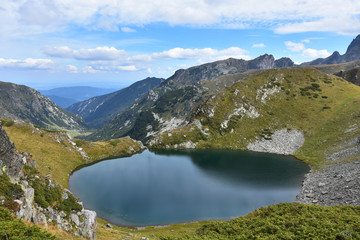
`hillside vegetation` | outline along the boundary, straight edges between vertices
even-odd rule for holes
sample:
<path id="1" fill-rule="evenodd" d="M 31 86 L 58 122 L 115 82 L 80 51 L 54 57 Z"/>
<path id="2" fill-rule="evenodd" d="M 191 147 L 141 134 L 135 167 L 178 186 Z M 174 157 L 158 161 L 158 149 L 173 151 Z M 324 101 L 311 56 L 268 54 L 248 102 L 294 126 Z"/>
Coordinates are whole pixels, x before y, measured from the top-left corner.
<path id="1" fill-rule="evenodd" d="M 246 216 L 237 218 L 230 221 L 221 221 L 205 224 L 193 234 L 185 234 L 181 237 L 160 237 L 164 240 L 177 239 L 244 239 L 316 239 L 360 239 L 360 206 L 339 206 L 329 207 L 291 203 L 283 203 L 276 205 L 261 208 L 250 213 Z"/>
<path id="2" fill-rule="evenodd" d="M 352 131 L 346 132 L 346 130 L 358 125 L 360 121 L 358 107 L 360 100 L 360 88 L 342 79 L 332 75 L 328 75 L 311 68 L 289 68 L 269 70 L 237 83 L 215 96 L 208 99 L 206 103 L 199 107 L 190 125 L 162 135 L 152 142 L 152 147 L 157 148 L 169 147 L 174 148 L 179 147 L 190 141 L 198 148 L 248 149 L 248 145 L 257 141 L 271 140 L 274 133 L 280 129 L 300 131 L 304 136 L 305 142 L 295 154 L 306 162 L 316 167 L 322 165 L 327 157 L 337 150 L 333 146 L 340 145 L 353 137 L 360 131 L 356 128 Z"/>
<path id="3" fill-rule="evenodd" d="M 7 120 L 2 120 L 4 128 L 10 138 L 14 143 L 19 152 L 29 152 L 36 161 L 36 164 L 40 172 L 44 175 L 50 174 L 55 181 L 66 188 L 68 185 L 69 174 L 76 168 L 82 165 L 101 159 L 132 154 L 140 150 L 142 145 L 129 138 L 114 139 L 106 142 L 90 142 L 74 139 L 64 132 L 47 130 L 24 122 L 15 122 Z"/>
<path id="4" fill-rule="evenodd" d="M 149 139 L 158 134 L 187 124 L 191 117 L 191 114 L 196 107 L 205 100 L 208 95 L 217 93 L 225 87 L 230 86 L 234 83 L 233 78 L 225 76 L 242 73 L 241 76 L 244 77 L 251 75 L 255 72 L 260 70 L 293 66 L 294 63 L 288 58 L 275 59 L 272 55 L 265 54 L 254 59 L 250 60 L 236 59 L 232 58 L 204 64 L 186 69 L 181 69 L 175 72 L 174 75 L 165 80 L 159 87 L 155 88 L 141 98 L 133 104 L 125 111 L 117 115 L 107 124 L 103 128 L 84 138 L 88 140 L 107 140 L 112 138 L 126 136 L 128 135 L 133 138 L 145 142 Z M 190 93 L 185 93 L 187 96 L 176 101 L 176 98 L 184 91 L 193 91 Z M 165 109 L 159 106 L 168 104 L 171 105 L 170 109 Z M 171 99 L 171 103 L 166 101 Z"/>

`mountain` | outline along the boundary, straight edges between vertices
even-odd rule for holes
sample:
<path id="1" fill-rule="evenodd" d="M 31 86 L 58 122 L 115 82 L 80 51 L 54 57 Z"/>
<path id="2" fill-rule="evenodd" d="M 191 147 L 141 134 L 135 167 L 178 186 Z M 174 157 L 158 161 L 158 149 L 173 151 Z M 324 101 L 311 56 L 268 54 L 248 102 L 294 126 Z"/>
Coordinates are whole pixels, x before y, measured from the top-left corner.
<path id="1" fill-rule="evenodd" d="M 88 136 L 86 139 L 96 140 L 107 139 L 128 135 L 135 139 L 145 141 L 159 133 L 165 131 L 184 125 L 189 121 L 194 110 L 211 95 L 217 93 L 226 87 L 231 86 L 234 82 L 239 81 L 262 70 L 279 67 L 287 67 L 295 65 L 289 58 L 283 58 L 276 61 L 272 55 L 266 54 L 252 60 L 246 60 L 230 58 L 226 60 L 218 61 L 176 71 L 175 74 L 166 80 L 158 87 L 154 89 L 137 101 L 127 110 L 117 115 L 107 124 L 103 128 Z M 231 76 L 238 73 L 242 73 L 235 78 Z"/>
<path id="2" fill-rule="evenodd" d="M 63 108 L 69 107 L 71 105 L 77 102 L 79 102 L 78 100 L 70 98 L 67 98 L 55 95 L 46 95 L 46 97 L 50 98 L 50 100 L 57 104 L 59 106 Z"/>
<path id="3" fill-rule="evenodd" d="M 340 71 L 334 74 L 335 75 L 344 79 L 350 82 L 359 86 L 360 86 L 360 67 L 359 67 L 345 71 Z"/>
<path id="4" fill-rule="evenodd" d="M 165 79 L 159 78 L 147 78 L 137 82 L 128 87 L 112 93 L 91 98 L 85 101 L 79 102 L 72 105 L 67 108 L 68 111 L 78 114 L 83 117 L 83 118 L 90 127 L 97 128 L 101 127 L 109 121 L 111 120 L 111 118 L 120 113 L 129 107 L 130 107 L 133 102 L 147 93 L 152 89 L 159 86 Z"/>
<path id="5" fill-rule="evenodd" d="M 190 123 L 182 127 L 164 133 L 151 140 L 149 145 L 154 148 L 198 148 L 237 149 L 284 154 L 294 154 L 315 168 L 335 161 L 357 159 L 360 153 L 357 139 L 360 135 L 358 111 L 358 105 L 360 101 L 360 87 L 333 75 L 329 75 L 308 67 L 267 70 L 237 83 L 215 95 L 199 106 L 194 113 Z"/>
<path id="6" fill-rule="evenodd" d="M 316 65 L 335 64 L 340 63 L 349 62 L 360 59 L 360 35 L 358 35 L 350 44 L 347 49 L 346 53 L 343 55 L 339 55 L 341 54 L 337 51 L 336 51 L 330 56 L 326 58 L 319 58 L 315 60 L 308 62 L 303 63 L 300 65 Z"/>
<path id="7" fill-rule="evenodd" d="M 103 95 L 109 93 L 116 91 L 113 89 L 97 88 L 85 86 L 76 86 L 74 87 L 64 87 L 56 88 L 48 90 L 39 90 L 40 93 L 48 97 L 53 101 L 59 106 L 65 108 L 77 102 L 83 101 L 95 96 Z"/>
<path id="8" fill-rule="evenodd" d="M 65 130 L 84 130 L 88 128 L 80 116 L 67 111 L 59 107 L 48 98 L 42 95 L 34 89 L 27 87 L 27 86 L 4 82 L 0 82 L 0 117 L 9 119 L 27 121 L 37 125 L 48 129 Z"/>

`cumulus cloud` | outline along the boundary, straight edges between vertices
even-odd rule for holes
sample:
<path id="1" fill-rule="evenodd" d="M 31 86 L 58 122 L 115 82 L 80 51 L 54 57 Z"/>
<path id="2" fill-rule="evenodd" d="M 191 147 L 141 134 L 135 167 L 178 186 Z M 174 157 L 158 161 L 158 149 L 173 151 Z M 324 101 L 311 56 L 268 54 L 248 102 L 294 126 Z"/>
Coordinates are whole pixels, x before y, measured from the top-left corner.
<path id="1" fill-rule="evenodd" d="M 79 60 L 113 60 L 128 56 L 127 52 L 124 50 L 119 50 L 114 47 L 106 47 L 108 46 L 97 47 L 93 49 L 83 49 L 75 50 L 70 48 L 70 47 L 65 46 L 61 46 L 59 47 L 46 47 L 44 51 L 44 52 L 47 56 L 65 58 L 73 58 Z"/>
<path id="2" fill-rule="evenodd" d="M 322 58 L 327 57 L 331 54 L 325 49 L 321 50 L 319 50 L 308 48 L 309 49 L 305 49 L 302 53 L 303 56 L 309 58 Z"/>
<path id="3" fill-rule="evenodd" d="M 286 41 L 285 44 L 288 49 L 294 52 L 297 52 L 302 51 L 306 48 L 305 47 L 303 43 L 295 43 L 290 41 Z"/>
<path id="4" fill-rule="evenodd" d="M 251 58 L 247 55 L 247 51 L 238 47 L 231 47 L 226 49 L 220 50 L 209 48 L 198 49 L 198 48 L 193 49 L 175 48 L 165 51 L 158 53 L 153 53 L 152 56 L 155 59 L 196 59 L 200 61 L 213 60 L 217 60 L 229 58 L 231 57 L 236 58 L 247 59 Z"/>
<path id="5" fill-rule="evenodd" d="M 19 1 L 3 0 L 0 10 L 0 32 L 9 31 L 34 33 L 34 31 L 55 31 L 70 25 L 75 25 L 92 29 L 103 29 L 113 31 L 119 30 L 118 26 L 142 26 L 153 23 L 167 23 L 171 25 L 191 25 L 224 28 L 248 28 L 253 26 L 270 28 L 279 33 L 290 33 L 310 31 L 330 31 L 342 34 L 356 34 L 360 32 L 360 21 L 359 17 L 360 7 L 360 1 L 356 0 L 314 0 L 275 0 L 271 1 L 255 0 L 246 1 L 230 0 L 217 1 L 209 0 L 155 0 L 151 1 L 145 0 L 124 0 L 120 1 L 108 0 L 77 1 L 65 0 L 25 0 Z"/>
<path id="6" fill-rule="evenodd" d="M 265 44 L 263 43 L 259 43 L 257 44 L 253 44 L 252 47 L 255 48 L 261 48 L 265 47 Z"/>
<path id="7" fill-rule="evenodd" d="M 56 65 L 51 59 L 35 59 L 31 58 L 23 59 L 8 59 L 0 58 L 0 68 L 12 69 L 21 70 L 48 70 L 53 69 L 57 66 Z"/>
<path id="8" fill-rule="evenodd" d="M 308 48 L 307 49 L 303 43 L 297 43 L 289 41 L 286 41 L 285 44 L 287 48 L 291 51 L 296 52 L 301 52 L 301 54 L 303 57 L 310 58 L 321 58 L 329 56 L 331 54 L 325 49 L 319 50 Z M 303 39 L 303 42 L 308 43 L 308 41 L 304 41 Z"/>

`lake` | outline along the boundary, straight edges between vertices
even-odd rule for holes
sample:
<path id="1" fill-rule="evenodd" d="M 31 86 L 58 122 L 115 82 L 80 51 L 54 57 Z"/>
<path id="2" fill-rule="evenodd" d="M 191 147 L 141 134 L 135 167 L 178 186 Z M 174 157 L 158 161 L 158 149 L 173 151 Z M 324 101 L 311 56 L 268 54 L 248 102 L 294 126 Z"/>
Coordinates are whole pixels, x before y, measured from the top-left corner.
<path id="1" fill-rule="evenodd" d="M 310 170 L 307 165 L 293 157 L 280 155 L 251 152 L 216 150 L 173 150 L 147 151 L 128 157 L 102 161 L 74 172 L 71 176 L 69 182 L 70 189 L 84 204 L 85 208 L 95 210 L 100 217 L 114 224 L 122 226 L 136 226 L 159 225 L 213 219 L 219 220 L 228 219 L 246 214 L 260 207 L 283 202 L 293 202 L 300 190 L 304 174 Z"/>

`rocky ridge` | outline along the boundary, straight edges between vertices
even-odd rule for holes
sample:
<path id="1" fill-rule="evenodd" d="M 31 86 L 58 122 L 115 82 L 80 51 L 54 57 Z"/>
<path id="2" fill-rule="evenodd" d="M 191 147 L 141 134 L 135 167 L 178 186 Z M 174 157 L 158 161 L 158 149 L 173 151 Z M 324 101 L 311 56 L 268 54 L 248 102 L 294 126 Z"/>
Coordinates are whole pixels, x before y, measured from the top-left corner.
<path id="1" fill-rule="evenodd" d="M 48 98 L 42 95 L 34 89 L 27 87 L 27 86 L 4 82 L 0 82 L 0 117 L 9 119 L 27 121 L 44 128 L 60 130 L 60 129 L 71 130 L 79 130 L 79 131 L 87 129 L 87 126 L 80 116 L 67 111 L 59 107 Z"/>
<path id="2" fill-rule="evenodd" d="M 35 202 L 35 189 L 29 182 L 30 176 L 23 174 L 23 166 L 26 165 L 32 167 L 36 166 L 35 160 L 31 159 L 31 155 L 28 153 L 19 154 L 16 149 L 13 143 L 9 142 L 9 138 L 0 123 L 0 161 L 1 167 L 0 174 L 7 174 L 13 182 L 20 185 L 24 193 L 23 197 L 12 200 L 17 206 L 15 209 L 16 216 L 21 219 L 38 224 L 42 224 L 46 226 L 49 224 L 54 224 L 58 226 L 58 228 L 74 233 L 76 235 L 92 239 L 96 239 L 96 231 L 97 225 L 96 216 L 96 212 L 84 209 L 80 211 L 72 211 L 68 215 L 64 211 L 60 211 L 50 206 L 44 209 Z M 61 194 L 63 200 L 67 200 L 71 194 L 71 192 L 65 188 Z M 51 180 L 51 176 L 46 176 L 48 183 L 48 188 L 60 187 Z M 5 199 L 0 200 L 0 205 L 5 205 Z M 35 174 L 34 178 L 40 179 L 40 176 L 36 175 Z"/>
<path id="3" fill-rule="evenodd" d="M 342 55 L 337 51 L 336 50 L 333 54 L 326 58 L 319 58 L 309 62 L 302 63 L 301 65 L 318 65 L 335 64 L 349 62 L 360 59 L 360 35 L 358 35 L 350 44 L 348 47 L 346 52 Z"/>
<path id="4" fill-rule="evenodd" d="M 247 73 L 251 71 L 293 66 L 294 64 L 291 59 L 283 58 L 277 60 L 271 55 L 266 54 L 252 60 L 244 60 L 231 58 L 226 60 L 218 61 L 176 71 L 175 74 L 166 80 L 158 87 L 153 89 L 146 95 L 137 101 L 128 109 L 120 114 L 116 115 L 110 122 L 101 129 L 86 138 L 89 140 L 101 140 L 124 136 L 128 135 L 133 138 L 145 142 L 150 139 L 145 132 L 152 132 L 151 136 L 164 132 L 164 128 L 168 130 L 169 126 L 174 126 L 170 129 L 186 125 L 192 117 L 191 115 L 194 110 L 212 94 L 216 94 L 227 86 L 231 86 L 234 82 L 243 80 L 246 76 L 254 74 L 255 72 Z M 225 76 L 239 75 L 243 73 L 245 75 L 234 78 L 226 78 Z M 171 124 L 174 122 L 181 122 L 181 124 Z M 153 117 L 155 113 L 159 118 Z M 166 103 L 169 107 L 165 108 Z"/>
<path id="5" fill-rule="evenodd" d="M 115 92 L 99 96 L 93 97 L 87 100 L 79 102 L 67 107 L 67 110 L 73 113 L 78 114 L 83 117 L 83 118 L 90 127 L 98 128 L 103 126 L 113 118 L 117 114 L 121 113 L 133 104 L 134 101 L 148 93 L 152 89 L 159 86 L 165 79 L 159 78 L 146 78 L 146 79 L 136 82 L 128 87 Z"/>

